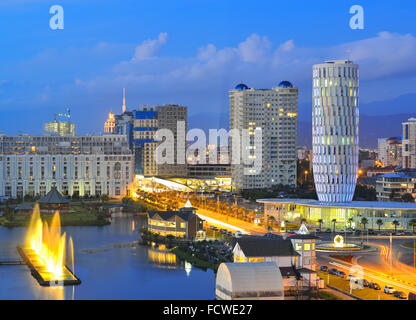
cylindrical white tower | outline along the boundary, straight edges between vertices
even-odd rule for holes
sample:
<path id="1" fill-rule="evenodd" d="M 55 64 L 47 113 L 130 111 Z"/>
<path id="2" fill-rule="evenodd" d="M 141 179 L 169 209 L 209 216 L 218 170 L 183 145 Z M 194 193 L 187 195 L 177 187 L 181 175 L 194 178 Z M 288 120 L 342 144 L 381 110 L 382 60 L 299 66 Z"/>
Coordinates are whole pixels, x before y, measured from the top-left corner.
<path id="1" fill-rule="evenodd" d="M 315 185 L 319 201 L 335 203 L 342 202 L 350 202 L 353 197 L 356 185 L 358 165 L 359 141 L 358 137 L 359 111 L 358 105 L 359 87 L 359 74 L 358 65 L 348 61 L 328 61 L 323 64 L 313 65 L 313 104 L 312 119 L 313 169 Z"/>

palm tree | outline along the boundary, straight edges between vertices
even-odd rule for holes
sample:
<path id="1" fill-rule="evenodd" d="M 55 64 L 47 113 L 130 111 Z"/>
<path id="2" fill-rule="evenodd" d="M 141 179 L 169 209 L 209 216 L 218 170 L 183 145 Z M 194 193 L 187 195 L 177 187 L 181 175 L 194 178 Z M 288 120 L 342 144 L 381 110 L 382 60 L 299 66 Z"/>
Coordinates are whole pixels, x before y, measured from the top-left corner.
<path id="1" fill-rule="evenodd" d="M 347 219 L 349 220 L 347 220 L 349 224 L 349 228 L 352 229 L 352 223 L 354 219 L 351 217 L 349 218 Z"/>
<path id="2" fill-rule="evenodd" d="M 323 229 L 322 228 L 323 219 L 318 219 L 317 221 L 319 224 L 319 229 Z"/>
<path id="3" fill-rule="evenodd" d="M 391 223 L 394 225 L 395 229 L 395 234 L 397 230 L 397 228 L 400 224 L 401 223 L 397 220 L 395 220 Z"/>
<path id="4" fill-rule="evenodd" d="M 335 218 L 330 221 L 333 223 L 333 232 L 335 232 L 335 226 L 337 221 Z"/>
<path id="5" fill-rule="evenodd" d="M 382 219 L 378 219 L 376 222 L 376 224 L 377 224 L 379 228 L 379 233 L 380 231 L 380 229 L 383 224 L 383 220 Z M 415 221 L 416 223 L 416 220 Z"/>
<path id="6" fill-rule="evenodd" d="M 306 218 L 302 218 L 301 220 L 301 224 L 304 223 L 306 223 L 307 219 L 306 221 Z"/>
<path id="7" fill-rule="evenodd" d="M 275 217 L 273 216 L 268 216 L 270 221 L 271 221 L 271 225 L 273 229 L 274 220 L 275 222 Z"/>
<path id="8" fill-rule="evenodd" d="M 364 227 L 364 230 L 366 230 L 366 224 L 368 224 L 368 219 L 364 217 L 361 219 L 361 223 Z"/>
<path id="9" fill-rule="evenodd" d="M 411 219 L 409 223 L 412 227 L 412 231 L 414 234 L 414 230 L 416 225 L 416 219 L 412 219 L 412 221 Z"/>
<path id="10" fill-rule="evenodd" d="M 288 225 L 289 221 L 287 220 L 283 221 L 285 222 L 285 227 L 287 233 L 288 230 Z"/>

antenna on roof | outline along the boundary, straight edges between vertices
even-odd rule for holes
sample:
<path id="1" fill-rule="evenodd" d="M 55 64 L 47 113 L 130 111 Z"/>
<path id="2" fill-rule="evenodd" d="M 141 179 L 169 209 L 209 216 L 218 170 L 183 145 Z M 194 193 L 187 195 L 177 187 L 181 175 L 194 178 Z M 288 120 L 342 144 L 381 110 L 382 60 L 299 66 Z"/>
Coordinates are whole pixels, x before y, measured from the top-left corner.
<path id="1" fill-rule="evenodd" d="M 350 62 L 350 56 L 351 50 L 349 49 L 347 49 L 348 56 L 347 61 Z"/>

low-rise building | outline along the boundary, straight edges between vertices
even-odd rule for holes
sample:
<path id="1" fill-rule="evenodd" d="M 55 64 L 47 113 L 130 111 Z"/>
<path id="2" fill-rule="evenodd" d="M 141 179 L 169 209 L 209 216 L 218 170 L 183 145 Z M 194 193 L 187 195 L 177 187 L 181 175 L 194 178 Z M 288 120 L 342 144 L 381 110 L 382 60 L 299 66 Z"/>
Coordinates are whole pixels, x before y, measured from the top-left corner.
<path id="1" fill-rule="evenodd" d="M 405 194 L 409 194 L 416 198 L 416 171 L 405 171 L 401 172 L 395 172 L 383 175 L 377 176 L 376 185 L 376 189 L 378 201 L 402 201 Z"/>
<path id="2" fill-rule="evenodd" d="M 154 211 L 148 213 L 148 231 L 164 236 L 171 235 L 175 237 L 179 237 L 189 239 L 194 239 L 204 234 L 203 227 L 203 220 L 198 217 L 193 211 L 183 208 L 176 211 Z"/>
<path id="3" fill-rule="evenodd" d="M 280 269 L 284 285 L 285 295 L 292 296 L 299 290 L 317 286 L 317 276 L 314 270 L 315 266 L 315 237 L 307 234 L 298 234 L 286 237 L 270 234 L 263 237 L 245 236 L 236 240 L 233 249 L 234 259 L 234 263 L 275 262 Z"/>

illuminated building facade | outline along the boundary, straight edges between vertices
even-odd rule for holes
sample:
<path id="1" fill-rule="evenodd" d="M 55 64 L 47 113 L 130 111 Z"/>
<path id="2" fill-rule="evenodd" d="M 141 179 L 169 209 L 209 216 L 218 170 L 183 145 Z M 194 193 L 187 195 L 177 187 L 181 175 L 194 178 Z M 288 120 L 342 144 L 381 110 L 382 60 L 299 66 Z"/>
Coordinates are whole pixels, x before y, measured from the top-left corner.
<path id="1" fill-rule="evenodd" d="M 359 111 L 358 104 L 359 74 L 358 65 L 348 61 L 328 61 L 323 64 L 317 64 L 313 66 L 313 101 L 312 124 L 313 166 L 313 171 L 316 190 L 320 202 L 350 202 L 354 194 L 357 179 L 359 148 L 358 143 L 358 131 Z"/>
<path id="2" fill-rule="evenodd" d="M 410 194 L 414 198 L 416 198 L 416 171 L 401 171 L 399 172 L 394 172 L 382 175 L 378 175 L 376 178 L 376 187 L 377 197 L 378 201 L 402 201 L 402 197 L 406 194 Z"/>
<path id="3" fill-rule="evenodd" d="M 392 166 L 394 167 L 402 165 L 402 137 L 392 137 L 390 138 L 378 138 L 378 160 L 384 167 L 388 167 Z"/>
<path id="4" fill-rule="evenodd" d="M 19 198 L 29 195 L 45 195 L 54 187 L 64 195 L 77 196 L 98 196 L 104 194 L 111 196 L 121 196 L 129 194 L 128 188 L 134 177 L 133 164 L 133 156 L 127 145 L 127 138 L 123 135 L 85 136 L 68 137 L 54 136 L 10 136 L 0 135 L 0 196 Z"/>
<path id="5" fill-rule="evenodd" d="M 416 169 L 416 118 L 411 118 L 406 122 L 402 123 L 403 131 L 402 155 L 402 167 L 407 169 L 408 168 Z"/>
<path id="6" fill-rule="evenodd" d="M 203 233 L 203 220 L 198 217 L 192 210 L 185 210 L 188 208 L 183 208 L 178 211 L 164 211 L 148 212 L 148 231 L 164 236 L 172 235 L 172 236 L 185 238 L 189 239 L 193 239 L 197 238 L 199 232 Z"/>
<path id="7" fill-rule="evenodd" d="M 75 124 L 71 123 L 70 118 L 71 117 L 70 113 L 70 109 L 67 109 L 67 113 L 65 114 L 54 114 L 54 120 L 50 122 L 44 123 L 43 129 L 44 129 L 45 134 L 53 135 L 66 136 L 75 136 Z"/>
<path id="8" fill-rule="evenodd" d="M 114 133 L 115 129 L 115 121 L 114 114 L 111 112 L 110 112 L 107 120 L 104 125 L 104 132 L 107 133 Z"/>
<path id="9" fill-rule="evenodd" d="M 264 204 L 264 217 L 273 216 L 278 222 L 285 221 L 300 223 L 302 218 L 306 219 L 308 224 L 315 224 L 317 228 L 326 229 L 333 229 L 335 220 L 335 230 L 350 228 L 364 228 L 361 224 L 361 219 L 366 218 L 368 222 L 365 228 L 377 230 L 379 227 L 376 221 L 380 219 L 383 223 L 380 225 L 380 230 L 394 230 L 393 221 L 397 220 L 399 224 L 396 229 L 401 230 L 405 229 L 412 230 L 410 223 L 411 219 L 416 219 L 416 203 L 394 202 L 368 201 L 353 201 L 349 203 L 323 203 L 316 200 L 304 199 L 260 199 L 256 201 Z M 322 220 L 321 224 L 317 221 Z"/>
<path id="10" fill-rule="evenodd" d="M 296 188 L 296 175 L 297 155 L 296 151 L 297 141 L 298 97 L 298 90 L 289 81 L 282 81 L 275 87 L 271 89 L 257 89 L 249 88 L 244 84 L 237 85 L 234 89 L 229 91 L 230 105 L 230 129 L 248 129 L 253 140 L 257 130 L 261 128 L 262 132 L 262 168 L 260 174 L 253 168 L 251 174 L 244 174 L 245 165 L 240 160 L 238 164 L 231 164 L 231 171 L 233 183 L 237 189 L 269 188 L 275 185 L 281 184 Z M 231 154 L 237 154 L 234 149 L 242 147 L 231 142 Z"/>

